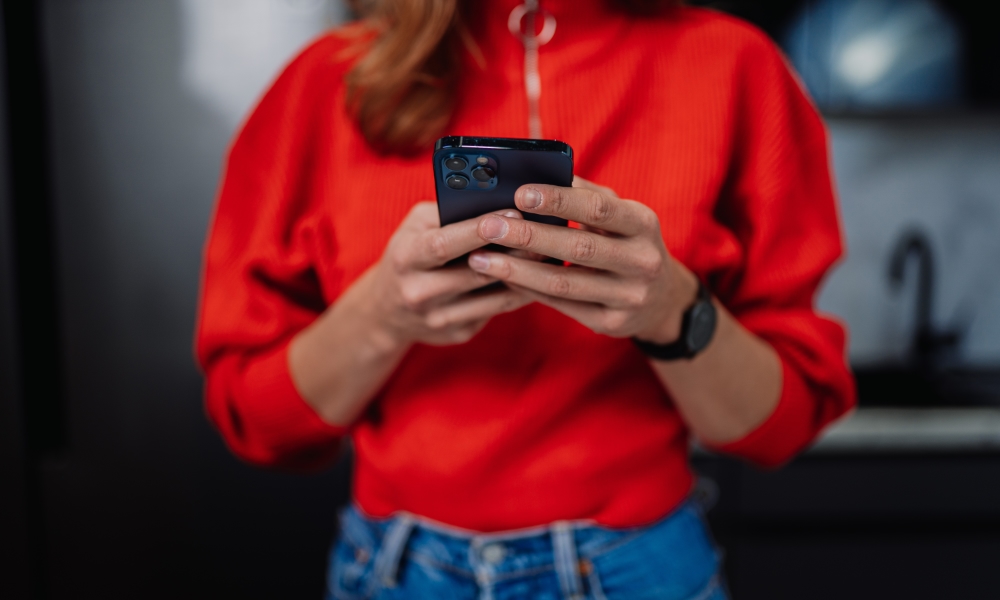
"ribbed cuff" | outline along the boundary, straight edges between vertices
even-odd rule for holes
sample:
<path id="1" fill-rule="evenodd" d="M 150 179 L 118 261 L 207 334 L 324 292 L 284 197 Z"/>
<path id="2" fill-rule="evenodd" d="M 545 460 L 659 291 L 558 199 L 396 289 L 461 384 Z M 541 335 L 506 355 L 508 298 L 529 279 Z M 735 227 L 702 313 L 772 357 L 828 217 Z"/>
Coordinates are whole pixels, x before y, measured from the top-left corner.
<path id="1" fill-rule="evenodd" d="M 786 462 L 807 446 L 814 436 L 814 425 L 815 403 L 811 397 L 812 393 L 804 378 L 782 359 L 782 389 L 778 404 L 770 416 L 759 426 L 741 439 L 721 445 L 705 444 L 714 450 L 741 457 L 765 467 L 776 467 Z"/>
<path id="2" fill-rule="evenodd" d="M 295 452 L 308 447 L 329 443 L 346 434 L 348 427 L 335 426 L 323 421 L 297 390 L 290 374 L 287 357 L 289 344 L 285 343 L 273 351 L 258 357 L 249 365 L 245 367 L 245 396 L 241 408 L 247 423 L 252 424 L 266 446 L 273 448 L 280 453 Z"/>

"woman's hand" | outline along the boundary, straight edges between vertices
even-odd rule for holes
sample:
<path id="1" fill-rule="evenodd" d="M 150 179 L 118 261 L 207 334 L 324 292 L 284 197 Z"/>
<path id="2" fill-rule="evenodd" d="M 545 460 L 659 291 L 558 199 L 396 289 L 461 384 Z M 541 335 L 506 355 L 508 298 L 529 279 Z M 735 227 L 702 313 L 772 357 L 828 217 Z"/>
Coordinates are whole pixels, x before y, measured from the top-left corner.
<path id="1" fill-rule="evenodd" d="M 663 242 L 658 218 L 650 208 L 638 202 L 621 199 L 610 189 L 576 178 L 572 188 L 543 185 L 527 185 L 519 189 L 515 198 L 518 208 L 525 212 L 561 217 L 582 224 L 581 230 L 536 223 L 495 214 L 481 218 L 478 233 L 484 241 L 552 257 L 572 263 L 569 267 L 546 264 L 496 252 L 478 251 L 469 256 L 469 265 L 481 274 L 501 280 L 514 289 L 573 318 L 596 332 L 616 337 L 635 337 L 657 343 L 670 343 L 679 337 L 682 314 L 695 300 L 698 285 L 695 276 L 670 256 Z"/>
<path id="2" fill-rule="evenodd" d="M 525 212 L 562 217 L 582 224 L 582 231 L 490 215 L 480 219 L 478 234 L 487 242 L 530 251 L 568 261 L 574 266 L 566 267 L 537 263 L 498 253 L 478 251 L 469 257 L 470 266 L 560 311 L 597 332 L 619 337 L 631 336 L 661 344 L 678 339 L 683 312 L 696 300 L 697 281 L 694 275 L 669 255 L 664 245 L 657 217 L 651 209 L 637 202 L 621 199 L 611 190 L 577 179 L 572 188 L 537 185 L 522 186 L 515 197 L 518 208 Z M 718 314 L 717 329 L 709 346 L 691 361 L 650 361 L 690 428 L 702 441 L 721 444 L 744 437 L 773 413 L 782 389 L 781 361 L 771 346 L 742 327 L 724 307 L 716 303 Z"/>
<path id="3" fill-rule="evenodd" d="M 532 300 L 506 287 L 471 293 L 497 281 L 494 277 L 470 269 L 465 261 L 446 266 L 449 262 L 487 244 L 478 234 L 479 219 L 473 219 L 441 227 L 435 203 L 421 202 L 412 209 L 390 240 L 381 261 L 374 267 L 367 291 L 367 300 L 376 310 L 375 319 L 393 339 L 404 345 L 416 342 L 438 345 L 463 343 L 476 334 L 495 315 L 515 310 Z M 508 210 L 495 213 L 501 218 L 514 222 L 523 220 L 518 211 Z"/>
<path id="4" fill-rule="evenodd" d="M 326 422 L 336 425 L 347 425 L 354 421 L 396 367 L 410 346 L 416 342 L 439 345 L 457 344 L 470 340 L 494 315 L 514 310 L 532 300 L 506 287 L 486 290 L 478 289 L 495 282 L 495 278 L 471 270 L 464 261 L 454 264 L 447 264 L 488 243 L 478 235 L 480 218 L 440 227 L 437 209 L 432 202 L 423 202 L 414 207 L 391 238 L 381 259 L 364 273 L 312 324 L 294 338 L 288 350 L 289 369 L 298 391 Z M 516 210 L 502 212 L 502 219 L 518 223 L 522 218 Z"/>

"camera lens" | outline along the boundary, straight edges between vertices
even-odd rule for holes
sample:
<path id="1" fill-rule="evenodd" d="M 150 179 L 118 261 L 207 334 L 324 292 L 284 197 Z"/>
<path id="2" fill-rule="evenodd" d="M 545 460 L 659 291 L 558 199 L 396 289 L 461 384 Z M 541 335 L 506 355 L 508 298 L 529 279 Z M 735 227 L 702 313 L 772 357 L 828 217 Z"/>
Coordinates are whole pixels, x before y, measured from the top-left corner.
<path id="1" fill-rule="evenodd" d="M 446 160 L 444 164 L 449 170 L 456 171 L 460 171 L 466 168 L 467 164 L 466 159 L 459 157 L 451 157 Z"/>
<path id="2" fill-rule="evenodd" d="M 465 176 L 458 174 L 451 174 L 447 179 L 447 187 L 458 190 L 465 189 L 469 184 L 469 180 Z"/>
<path id="3" fill-rule="evenodd" d="M 476 167 L 472 172 L 473 177 L 478 181 L 483 182 L 487 182 L 491 180 L 496 174 L 495 170 L 488 166 L 482 166 L 480 167 Z"/>

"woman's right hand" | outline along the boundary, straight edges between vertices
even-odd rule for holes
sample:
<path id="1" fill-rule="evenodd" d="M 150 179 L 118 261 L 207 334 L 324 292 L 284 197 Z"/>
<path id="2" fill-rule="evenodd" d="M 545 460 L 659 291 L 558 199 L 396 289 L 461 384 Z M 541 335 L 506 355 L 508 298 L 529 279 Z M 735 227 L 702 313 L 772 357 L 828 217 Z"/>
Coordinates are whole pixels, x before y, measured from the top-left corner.
<path id="1" fill-rule="evenodd" d="M 413 207 L 391 238 L 380 260 L 370 268 L 332 305 L 311 325 L 297 335 L 289 347 L 288 362 L 293 381 L 304 398 L 328 423 L 346 425 L 353 421 L 389 376 L 412 344 L 452 345 L 467 342 L 494 316 L 517 309 L 533 301 L 525 295 L 503 286 L 487 290 L 480 289 L 497 280 L 471 270 L 466 260 L 449 263 L 488 243 L 478 233 L 480 217 L 441 227 L 436 206 L 433 202 L 421 202 Z M 523 218 L 515 209 L 498 212 L 509 218 Z"/>
<path id="2" fill-rule="evenodd" d="M 398 343 L 406 345 L 416 342 L 434 345 L 448 345 L 466 342 L 482 329 L 493 316 L 520 308 L 533 300 L 502 285 L 487 291 L 476 291 L 498 280 L 473 271 L 464 260 L 452 265 L 446 264 L 487 244 L 478 233 L 479 217 L 440 228 L 437 207 L 433 202 L 422 202 L 414 206 L 391 238 L 381 259 L 373 268 L 370 281 L 366 282 L 368 301 L 375 309 L 375 316 L 384 332 Z M 511 218 L 523 218 L 515 209 L 497 212 Z"/>

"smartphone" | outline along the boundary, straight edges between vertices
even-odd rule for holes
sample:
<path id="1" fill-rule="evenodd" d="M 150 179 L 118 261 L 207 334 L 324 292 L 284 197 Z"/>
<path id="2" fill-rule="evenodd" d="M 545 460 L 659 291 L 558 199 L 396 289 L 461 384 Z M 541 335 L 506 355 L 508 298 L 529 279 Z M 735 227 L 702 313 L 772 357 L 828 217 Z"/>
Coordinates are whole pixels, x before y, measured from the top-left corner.
<path id="1" fill-rule="evenodd" d="M 554 140 L 448 136 L 437 140 L 433 157 L 437 203 L 442 226 L 472 218 L 494 211 L 516 207 L 514 197 L 516 190 L 523 185 L 533 183 L 568 187 L 573 183 L 573 150 L 568 144 Z M 568 223 L 560 218 L 523 213 L 526 220 L 564 226 Z"/>

